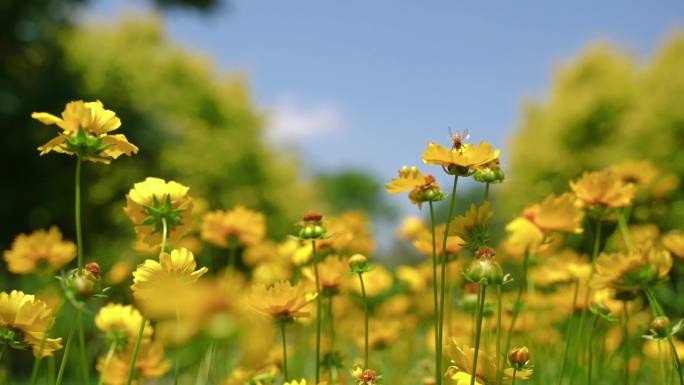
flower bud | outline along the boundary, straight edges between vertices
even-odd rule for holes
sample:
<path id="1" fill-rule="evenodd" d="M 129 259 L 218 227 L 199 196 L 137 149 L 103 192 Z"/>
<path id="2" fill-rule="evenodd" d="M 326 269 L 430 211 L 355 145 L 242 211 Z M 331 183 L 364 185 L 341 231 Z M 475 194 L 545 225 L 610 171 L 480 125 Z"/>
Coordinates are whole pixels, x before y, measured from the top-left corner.
<path id="1" fill-rule="evenodd" d="M 656 335 L 660 337 L 664 337 L 668 335 L 671 323 L 668 317 L 664 316 L 658 316 L 653 319 L 650 324 L 650 328 Z"/>
<path id="2" fill-rule="evenodd" d="M 322 226 L 323 216 L 322 214 L 313 212 L 309 212 L 303 216 L 303 218 L 300 224 L 301 228 L 298 234 L 300 239 L 317 239 L 324 238 L 326 234 L 326 229 Z"/>
<path id="3" fill-rule="evenodd" d="M 508 357 L 510 364 L 519 370 L 525 368 L 530 360 L 530 356 L 528 348 L 523 346 L 519 348 L 514 348 L 508 353 Z"/>
<path id="4" fill-rule="evenodd" d="M 349 259 L 349 265 L 353 273 L 362 273 L 368 271 L 368 262 L 367 257 L 361 254 L 356 254 L 352 255 Z"/>
<path id="5" fill-rule="evenodd" d="M 475 255 L 482 255 L 475 259 L 468 268 L 465 274 L 468 279 L 472 282 L 484 285 L 494 284 L 499 285 L 503 283 L 504 279 L 504 274 L 500 265 L 493 259 L 489 253 L 491 249 L 487 247 L 479 248 Z"/>
<path id="6" fill-rule="evenodd" d="M 67 280 L 69 289 L 73 291 L 74 295 L 81 299 L 88 299 L 100 291 L 101 278 L 99 265 L 96 263 L 88 263 L 82 270 L 76 269 L 71 272 Z"/>

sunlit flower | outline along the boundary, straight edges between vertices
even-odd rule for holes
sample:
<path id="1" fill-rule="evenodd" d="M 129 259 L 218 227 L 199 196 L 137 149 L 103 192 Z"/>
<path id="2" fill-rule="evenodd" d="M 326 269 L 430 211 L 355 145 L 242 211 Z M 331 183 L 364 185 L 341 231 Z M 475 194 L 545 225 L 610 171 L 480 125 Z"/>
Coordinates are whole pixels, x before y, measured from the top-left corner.
<path id="1" fill-rule="evenodd" d="M 45 112 L 33 112 L 31 117 L 46 125 L 57 125 L 62 131 L 59 135 L 42 146 L 38 147 L 41 156 L 52 151 L 78 156 L 86 160 L 107 163 L 123 154 L 130 155 L 138 152 L 138 148 L 129 142 L 123 134 L 110 135 L 109 133 L 121 127 L 121 121 L 113 111 L 105 109 L 101 101 L 87 102 L 80 100 L 68 103 L 62 113 L 61 118 Z"/>
<path id="2" fill-rule="evenodd" d="M 238 206 L 229 211 L 213 211 L 208 213 L 203 216 L 201 237 L 206 241 L 216 246 L 223 247 L 232 247 L 238 244 L 245 246 L 251 246 L 261 241 L 264 237 L 266 233 L 266 223 L 265 216 L 261 213 L 247 209 L 241 206 Z"/>
<path id="3" fill-rule="evenodd" d="M 401 335 L 403 322 L 396 318 L 374 318 L 369 321 L 369 345 L 372 350 L 381 350 L 393 346 Z M 356 333 L 354 333 L 356 345 L 361 348 L 364 346 L 364 338 L 363 323 L 358 323 Z"/>
<path id="4" fill-rule="evenodd" d="M 138 336 L 143 318 L 140 312 L 131 305 L 123 305 L 110 303 L 99 310 L 95 318 L 95 324 L 98 329 L 105 334 L 105 336 L 109 343 L 116 343 L 120 348 L 126 346 L 130 343 L 134 343 Z M 146 322 L 143 337 L 144 341 L 149 341 L 153 331 L 150 325 Z"/>
<path id="5" fill-rule="evenodd" d="M 594 172 L 586 172 L 578 180 L 570 182 L 570 186 L 573 191 L 584 207 L 591 208 L 618 208 L 628 206 L 631 204 L 634 197 L 636 188 L 634 184 L 626 183 L 617 175 L 608 171 L 596 171 Z"/>
<path id="6" fill-rule="evenodd" d="M 289 320 L 289 319 L 309 317 L 309 313 L 301 310 L 316 298 L 316 293 L 308 293 L 306 287 L 301 284 L 293 285 L 288 281 L 279 281 L 270 286 L 260 284 L 255 284 L 252 288 L 249 298 L 249 302 L 253 309 L 263 314 L 271 316 L 275 318 Z"/>
<path id="7" fill-rule="evenodd" d="M 591 272 L 591 265 L 587 260 L 571 250 L 564 250 L 559 254 L 544 259 L 541 264 L 537 266 L 532 270 L 530 275 L 535 284 L 542 287 L 546 287 L 560 283 L 566 283 L 578 280 L 587 280 Z"/>
<path id="8" fill-rule="evenodd" d="M 408 196 L 410 201 L 420 207 L 425 202 L 431 202 L 443 200 L 446 196 L 441 190 L 439 185 L 433 176 L 428 174 L 424 175 L 415 167 L 410 167 L 404 166 L 398 173 L 398 178 L 394 178 L 384 186 L 389 194 L 397 194 L 405 192 L 409 192 Z"/>
<path id="9" fill-rule="evenodd" d="M 666 250 L 654 247 L 640 247 L 635 252 L 615 253 L 601 253 L 595 263 L 595 273 L 592 280 L 592 286 L 596 288 L 613 288 L 619 290 L 632 290 L 647 286 L 661 280 L 666 279 L 672 267 L 672 258 L 670 253 Z"/>
<path id="10" fill-rule="evenodd" d="M 172 244 L 178 240 L 191 230 L 191 213 L 193 205 L 192 199 L 188 195 L 189 187 L 173 181 L 167 182 L 160 178 L 148 177 L 142 182 L 136 183 L 126 196 L 127 203 L 124 210 L 135 226 L 135 231 L 144 242 L 151 246 L 159 246 L 162 240 L 163 220 L 165 220 L 168 228 L 168 242 Z"/>
<path id="11" fill-rule="evenodd" d="M 168 313 L 175 314 L 176 305 L 174 293 L 186 291 L 203 275 L 209 270 L 205 267 L 196 270 L 196 262 L 193 254 L 186 249 L 173 250 L 169 253 L 160 253 L 159 261 L 148 259 L 133 272 L 133 283 L 131 287 L 134 297 L 146 312 L 163 314 Z"/>
<path id="12" fill-rule="evenodd" d="M 144 383 L 146 380 L 159 378 L 168 372 L 171 367 L 171 363 L 164 359 L 164 349 L 161 343 L 157 342 L 150 342 L 141 345 L 135 364 L 135 373 L 134 378 L 141 380 L 132 382 L 138 384 Z M 130 365 L 134 354 L 134 344 L 131 344 L 124 352 L 114 355 L 106 366 L 106 357 L 101 357 L 98 361 L 97 370 L 101 372 L 104 385 L 122 385 L 126 384 L 130 369 Z"/>
<path id="13" fill-rule="evenodd" d="M 659 171 L 652 161 L 644 159 L 646 160 L 629 160 L 613 165 L 608 169 L 615 175 L 626 184 L 634 184 L 639 189 L 650 186 L 659 175 Z"/>
<path id="14" fill-rule="evenodd" d="M 493 214 L 490 210 L 490 204 L 486 200 L 479 208 L 472 203 L 470 207 L 463 215 L 455 217 L 452 221 L 450 228 L 450 233 L 460 237 L 465 241 L 469 248 L 474 249 L 478 247 L 486 245 L 488 238 L 488 225 Z"/>
<path id="15" fill-rule="evenodd" d="M 51 356 L 53 352 L 62 348 L 61 338 L 48 338 L 47 333 L 54 321 L 53 311 L 45 302 L 36 299 L 34 295 L 25 294 L 21 291 L 12 290 L 9 294 L 5 292 L 0 292 L 0 345 L 7 345 L 16 349 L 32 348 L 34 356 L 39 357 Z"/>
<path id="16" fill-rule="evenodd" d="M 432 235 L 430 230 L 426 229 L 418 235 L 413 244 L 416 249 L 421 253 L 428 256 L 432 255 L 433 249 Z M 449 235 L 447 238 L 446 250 L 448 255 L 456 255 L 462 251 L 466 244 L 465 240 L 458 236 L 454 235 Z M 438 257 L 441 257 L 443 250 L 443 246 L 445 225 L 438 225 L 435 230 L 436 235 L 435 239 L 436 243 L 435 252 Z"/>
<path id="17" fill-rule="evenodd" d="M 336 253 L 343 254 L 352 254 L 357 253 L 368 254 L 373 252 L 374 248 L 374 243 L 370 221 L 366 213 L 359 211 L 347 211 L 329 218 L 326 224 L 326 230 L 329 235 L 327 238 L 318 240 L 317 244 L 317 248 L 332 248 Z"/>
<path id="18" fill-rule="evenodd" d="M 681 258 L 684 258 L 684 233 L 680 231 L 671 231 L 662 237 L 661 241 L 664 247 L 668 249 L 671 253 Z"/>
<path id="19" fill-rule="evenodd" d="M 582 233 L 581 225 L 584 214 L 581 208 L 577 205 L 575 197 L 568 192 L 559 196 L 550 195 L 542 202 L 525 208 L 521 216 L 510 222 L 505 228 L 509 234 L 506 242 L 509 253 L 519 255 L 529 252 L 533 252 L 545 242 L 548 235 L 553 232 L 563 232 Z"/>
<path id="20" fill-rule="evenodd" d="M 476 146 L 469 144 L 462 144 L 458 146 L 454 146 L 450 149 L 435 143 L 429 143 L 427 148 L 422 155 L 422 159 L 426 164 L 443 166 L 449 172 L 463 175 L 467 175 L 475 168 L 483 166 L 499 157 L 500 151 L 494 150 L 491 144 L 482 141 Z"/>
<path id="21" fill-rule="evenodd" d="M 379 265 L 374 265 L 373 269 L 363 274 L 363 277 L 366 294 L 369 297 L 374 297 L 383 293 L 390 289 L 393 284 L 393 278 L 391 273 L 383 266 L 378 264 Z M 348 280 L 348 283 L 352 291 L 360 295 L 362 294 L 361 286 L 359 279 Z"/>
<path id="22" fill-rule="evenodd" d="M 35 231 L 29 235 L 23 234 L 18 235 L 13 241 L 11 249 L 4 252 L 4 258 L 7 264 L 7 270 L 16 274 L 29 274 L 35 271 L 44 265 L 50 270 L 56 270 L 67 264 L 76 257 L 76 246 L 73 242 L 63 240 L 62 235 L 57 227 L 53 226 L 48 231 L 44 230 L 39 230 Z"/>
<path id="23" fill-rule="evenodd" d="M 318 263 L 318 278 L 323 294 L 333 294 L 337 292 L 340 286 L 348 276 L 349 268 L 347 262 L 336 255 L 330 255 L 323 261 Z M 313 267 L 308 267 L 303 270 L 303 274 L 311 281 L 315 281 L 315 273 Z"/>
<path id="24" fill-rule="evenodd" d="M 453 338 L 448 343 L 447 350 L 452 364 L 445 373 L 445 377 L 449 384 L 454 385 L 463 385 L 470 384 L 471 376 L 476 375 L 476 383 L 483 385 L 495 384 L 497 369 L 494 357 L 490 356 L 481 350 L 478 353 L 478 358 L 477 373 L 473 373 L 474 361 L 474 353 L 475 349 L 466 345 L 460 345 Z M 532 374 L 532 369 L 523 369 L 516 372 L 515 379 L 528 379 Z M 513 378 L 513 371 L 511 367 L 504 371 L 504 378 L 509 379 Z"/>
<path id="25" fill-rule="evenodd" d="M 306 385 L 307 383 L 305 379 L 301 379 L 300 381 L 294 380 L 293 380 L 289 382 L 285 382 L 284 385 Z"/>

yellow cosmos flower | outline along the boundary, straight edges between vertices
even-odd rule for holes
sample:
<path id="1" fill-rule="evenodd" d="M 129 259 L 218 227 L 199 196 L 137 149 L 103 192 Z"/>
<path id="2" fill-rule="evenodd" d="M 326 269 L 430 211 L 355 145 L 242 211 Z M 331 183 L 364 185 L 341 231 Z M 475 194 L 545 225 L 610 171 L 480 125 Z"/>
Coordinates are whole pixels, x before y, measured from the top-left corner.
<path id="1" fill-rule="evenodd" d="M 636 186 L 631 183 L 626 183 L 617 175 L 611 172 L 603 171 L 585 172 L 581 178 L 570 183 L 570 187 L 582 203 L 584 207 L 590 208 L 594 207 L 617 208 L 628 206 L 632 203 L 636 190 Z"/>
<path id="2" fill-rule="evenodd" d="M 306 287 L 300 284 L 294 286 L 288 281 L 279 281 L 270 286 L 260 284 L 255 284 L 252 288 L 249 298 L 250 305 L 255 310 L 263 314 L 282 319 L 289 319 L 309 317 L 309 313 L 301 310 L 316 298 L 316 293 L 308 293 Z"/>
<path id="3" fill-rule="evenodd" d="M 51 356 L 53 352 L 62 348 L 61 338 L 48 338 L 47 333 L 54 321 L 52 310 L 45 302 L 36 299 L 34 295 L 25 294 L 21 291 L 12 290 L 9 294 L 5 292 L 0 292 L 0 344 L 6 344 L 14 348 L 20 349 L 31 347 L 33 351 L 34 356 L 39 357 Z"/>
<path id="4" fill-rule="evenodd" d="M 110 163 L 111 159 L 115 159 L 123 154 L 130 155 L 138 152 L 138 148 L 129 142 L 125 136 L 121 134 L 110 135 L 109 133 L 121 127 L 121 121 L 113 111 L 105 109 L 101 101 L 87 102 L 80 100 L 68 103 L 62 113 L 61 118 L 45 112 L 33 112 L 31 117 L 46 125 L 57 125 L 62 131 L 59 135 L 42 146 L 38 147 L 41 155 L 54 151 L 71 155 L 77 155 L 86 160 L 97 162 Z"/>
<path id="5" fill-rule="evenodd" d="M 156 342 L 142 344 L 135 363 L 135 376 L 139 381 L 134 380 L 133 384 L 140 384 L 145 382 L 145 380 L 160 378 L 170 370 L 171 364 L 168 360 L 164 360 L 164 349 L 161 343 Z M 125 385 L 130 371 L 130 364 L 132 360 L 134 351 L 134 343 L 123 352 L 115 355 L 106 366 L 106 357 L 102 357 L 98 360 L 97 369 L 101 374 L 104 385 Z"/>
<path id="6" fill-rule="evenodd" d="M 125 346 L 129 343 L 135 343 L 138 336 L 143 318 L 140 312 L 131 305 L 123 305 L 110 303 L 99 310 L 95 318 L 95 324 L 98 329 L 105 334 L 106 338 L 112 343 L 112 342 Z M 153 331 L 151 326 L 146 322 L 142 340 L 148 342 L 151 337 Z"/>
<path id="7" fill-rule="evenodd" d="M 684 258 L 684 233 L 680 231 L 672 231 L 663 236 L 661 241 L 664 247 L 668 249 L 672 253 L 680 258 Z"/>
<path id="8" fill-rule="evenodd" d="M 202 239 L 218 247 L 230 247 L 234 246 L 236 242 L 244 246 L 251 246 L 258 243 L 265 237 L 266 231 L 266 223 L 265 216 L 258 212 L 247 209 L 241 206 L 237 206 L 232 211 L 223 211 L 219 210 L 210 212 L 203 217 L 201 229 L 201 235 Z"/>
<path id="9" fill-rule="evenodd" d="M 466 174 L 472 171 L 472 169 L 483 166 L 499 158 L 500 150 L 494 150 L 492 144 L 482 141 L 476 146 L 469 144 L 463 144 L 449 149 L 439 144 L 433 143 L 429 143 L 427 148 L 422 155 L 422 159 L 426 164 L 435 165 L 440 165 L 451 172 L 458 171 L 459 173 Z"/>
<path id="10" fill-rule="evenodd" d="M 50 270 L 56 270 L 67 264 L 76 257 L 76 246 L 73 242 L 63 240 L 62 235 L 57 227 L 53 226 L 48 231 L 44 230 L 39 230 L 35 231 L 29 235 L 23 234 L 18 235 L 13 241 L 11 250 L 4 251 L 4 258 L 7 264 L 7 269 L 11 272 L 17 274 L 29 274 L 40 268 L 42 263 Z"/>
<path id="11" fill-rule="evenodd" d="M 191 230 L 191 216 L 193 204 L 192 199 L 187 195 L 190 188 L 174 181 L 167 182 L 160 178 L 148 177 L 142 182 L 136 183 L 126 196 L 127 203 L 124 210 L 135 226 L 136 233 L 142 241 L 151 246 L 160 246 L 163 228 L 162 217 L 166 220 L 168 228 L 168 242 L 172 244 L 177 241 Z"/>
<path id="12" fill-rule="evenodd" d="M 601 253 L 595 263 L 595 272 L 591 283 L 594 288 L 613 288 L 619 290 L 634 290 L 667 278 L 673 263 L 671 255 L 668 250 L 650 246 L 640 248 L 633 252 L 623 253 Z"/>
<path id="13" fill-rule="evenodd" d="M 193 254 L 186 249 L 173 250 L 169 253 L 161 253 L 158 261 L 148 259 L 133 272 L 133 284 L 131 288 L 134 296 L 148 315 L 159 317 L 169 316 L 173 318 L 178 310 L 176 301 L 177 297 L 174 293 L 188 291 L 197 280 L 209 270 L 205 267 L 196 270 L 196 262 Z"/>
<path id="14" fill-rule="evenodd" d="M 338 255 L 330 255 L 322 262 L 318 263 L 318 267 L 319 281 L 323 292 L 332 294 L 337 292 L 339 288 L 348 276 L 349 268 L 347 262 L 342 260 Z M 309 267 L 303 269 L 303 273 L 307 278 L 313 282 L 315 282 L 315 273 L 313 268 Z"/>
<path id="15" fill-rule="evenodd" d="M 393 179 L 384 186 L 389 194 L 397 194 L 405 192 L 409 192 L 409 200 L 420 207 L 422 203 L 443 200 L 446 196 L 441 190 L 433 175 L 424 175 L 415 167 L 404 166 L 398 173 L 399 177 Z"/>

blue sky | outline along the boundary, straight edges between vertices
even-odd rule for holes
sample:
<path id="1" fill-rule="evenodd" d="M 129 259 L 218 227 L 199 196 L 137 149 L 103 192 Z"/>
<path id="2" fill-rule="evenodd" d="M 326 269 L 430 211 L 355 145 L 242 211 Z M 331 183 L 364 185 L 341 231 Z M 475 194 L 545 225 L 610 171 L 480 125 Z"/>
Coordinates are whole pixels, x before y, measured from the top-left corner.
<path id="1" fill-rule="evenodd" d="M 222 70 L 244 72 L 249 77 L 257 103 L 273 114 L 271 137 L 276 141 L 293 143 L 312 170 L 357 166 L 369 169 L 384 180 L 392 176 L 401 165 L 419 164 L 420 154 L 429 140 L 447 142 L 447 128 L 468 128 L 474 141 L 485 139 L 502 148 L 505 160 L 506 143 L 519 121 L 521 103 L 527 98 L 541 98 L 548 87 L 554 68 L 573 57 L 591 42 L 599 40 L 611 41 L 641 57 L 651 54 L 675 27 L 684 27 L 684 1 L 502 1 L 498 2 L 454 1 L 362 0 L 333 1 L 323 0 L 276 1 L 254 0 L 234 0 L 233 5 L 208 16 L 189 11 L 175 11 L 166 14 L 166 26 L 173 39 L 213 57 Z M 146 7 L 147 2 L 139 0 L 96 0 L 89 12 L 109 16 Z"/>

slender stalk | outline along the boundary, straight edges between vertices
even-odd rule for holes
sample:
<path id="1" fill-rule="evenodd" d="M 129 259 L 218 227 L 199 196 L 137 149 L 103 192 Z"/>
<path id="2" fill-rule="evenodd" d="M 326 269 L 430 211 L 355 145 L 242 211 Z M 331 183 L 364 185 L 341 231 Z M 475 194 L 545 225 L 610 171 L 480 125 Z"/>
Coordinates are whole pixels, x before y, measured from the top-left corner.
<path id="1" fill-rule="evenodd" d="M 316 365 L 315 363 L 316 371 L 315 382 L 317 385 L 320 381 L 320 365 L 321 357 L 320 359 L 321 341 L 321 327 L 322 305 L 322 298 L 321 294 L 320 285 L 318 266 L 316 258 L 316 247 L 315 240 L 312 240 L 312 259 L 314 268 L 316 289 L 318 294 L 316 299 L 317 301 L 317 308 L 316 331 Z"/>
<path id="2" fill-rule="evenodd" d="M 0 348 L 0 361 L 1 363 L 3 356 L 4 358 L 4 353 L 6 349 L 6 345 L 4 343 Z"/>
<path id="3" fill-rule="evenodd" d="M 232 274 L 235 269 L 236 269 L 237 249 L 235 246 L 231 245 L 228 250 L 228 262 L 229 274 Z"/>
<path id="4" fill-rule="evenodd" d="M 566 330 L 565 337 L 565 347 L 563 352 L 561 364 L 561 368 L 558 379 L 557 383 L 560 384 L 562 383 L 565 372 L 566 365 L 568 352 L 571 344 L 570 345 L 571 340 L 570 335 L 574 325 L 574 320 L 575 318 L 574 313 L 576 308 L 579 286 L 579 280 L 575 279 L 574 292 L 572 303 L 571 311 Z"/>
<path id="5" fill-rule="evenodd" d="M 147 320 L 143 316 L 136 341 L 134 350 L 132 358 L 130 363 L 128 376 L 127 378 L 126 385 L 131 385 L 134 375 L 135 371 L 135 364 L 136 364 Z M 166 244 L 168 233 L 168 226 L 166 218 L 162 217 L 162 238 L 160 248 L 160 254 L 164 252 Z"/>
<path id="6" fill-rule="evenodd" d="M 430 218 L 431 222 L 432 244 L 433 291 L 434 307 L 434 327 L 435 333 L 434 337 L 435 349 L 435 378 L 441 377 L 439 370 L 439 359 L 440 359 L 438 350 L 439 342 L 439 324 L 440 310 L 438 300 L 437 264 L 438 262 L 436 252 L 436 228 L 433 204 L 433 202 L 429 200 Z"/>
<path id="7" fill-rule="evenodd" d="M 486 287 L 485 285 L 479 285 L 478 293 L 477 322 L 476 334 L 474 351 L 473 372 L 471 378 L 470 385 L 474 385 L 476 377 L 481 334 L 482 328 L 482 322 L 484 310 Z"/>
<path id="8" fill-rule="evenodd" d="M 441 262 L 440 300 L 439 309 L 440 307 L 438 329 L 439 333 L 438 338 L 438 345 L 436 348 L 438 353 L 437 372 L 437 385 L 442 385 L 442 373 L 443 339 L 444 306 L 445 302 L 446 278 L 447 254 L 447 243 L 449 230 L 455 207 L 458 179 L 458 175 L 455 175 L 453 184 L 448 213 L 446 220 L 445 228 L 443 236 Z"/>
<path id="9" fill-rule="evenodd" d="M 98 382 L 98 385 L 102 385 L 103 383 L 103 378 L 108 369 L 110 363 L 116 350 L 117 345 L 116 342 L 112 342 L 108 350 L 100 375 Z"/>
<path id="10" fill-rule="evenodd" d="M 499 368 L 502 368 L 503 365 L 501 351 L 501 339 L 502 335 L 501 331 L 502 325 L 502 289 L 501 285 L 497 285 L 497 323 L 496 328 L 497 334 L 496 338 L 497 342 L 496 349 L 496 361 L 497 375 L 496 384 L 500 385 L 502 380 L 501 376 L 502 372 Z"/>
<path id="11" fill-rule="evenodd" d="M 657 340 L 659 341 L 656 341 L 658 349 L 659 363 L 661 382 L 663 384 L 669 384 L 669 382 L 666 377 L 666 374 L 664 358 L 662 347 L 661 340 Z"/>
<path id="12" fill-rule="evenodd" d="M 86 347 L 85 342 L 85 338 L 83 322 L 83 312 L 81 309 L 77 309 L 78 334 L 79 344 L 80 358 L 84 384 L 89 385 L 90 381 L 89 374 L 90 374 L 90 370 Z"/>
<path id="13" fill-rule="evenodd" d="M 283 353 L 283 369 L 284 379 L 286 383 L 289 379 L 288 375 L 287 352 L 285 326 L 287 322 L 286 320 L 280 320 L 281 334 Z"/>
<path id="14" fill-rule="evenodd" d="M 624 379 L 623 383 L 626 385 L 629 385 L 630 381 L 630 377 L 629 362 L 630 358 L 629 339 L 629 333 L 628 328 L 629 318 L 627 306 L 627 302 L 623 300 L 623 314 L 624 318 L 623 327 L 623 350 L 624 372 Z"/>
<path id="15" fill-rule="evenodd" d="M 47 383 L 50 384 L 54 384 L 55 382 L 55 359 L 54 355 L 48 357 L 48 372 Z"/>
<path id="16" fill-rule="evenodd" d="M 529 264 L 529 253 L 530 252 L 526 251 L 524 256 L 523 265 L 523 280 L 520 285 L 518 290 L 517 297 L 514 303 L 513 312 L 511 318 L 511 322 L 509 326 L 506 343 L 506 352 L 510 351 L 511 340 L 514 327 L 519 314 L 522 303 L 521 299 L 524 290 L 527 286 L 527 280 Z M 499 369 L 503 371 L 503 368 Z"/>
<path id="17" fill-rule="evenodd" d="M 328 314 L 327 314 L 329 322 L 329 351 L 331 355 L 334 354 L 334 346 L 335 336 L 334 327 L 333 304 L 333 300 L 334 296 L 330 295 L 328 298 Z M 331 380 L 332 380 L 334 384 L 337 376 L 336 373 L 336 369 L 333 365 L 330 369 Z M 333 377 L 333 372 L 335 373 L 335 377 Z"/>
<path id="18" fill-rule="evenodd" d="M 489 198 L 488 200 L 490 188 L 490 184 L 488 181 L 485 185 L 484 196 L 484 200 L 485 202 L 489 200 Z"/>
<path id="19" fill-rule="evenodd" d="M 511 385 L 515 385 L 517 376 L 517 369 L 515 366 L 513 369 L 513 376 Z"/>
<path id="20" fill-rule="evenodd" d="M 620 210 L 616 210 L 616 214 L 618 221 L 618 226 L 624 241 L 627 248 L 630 252 L 634 250 L 634 245 L 632 241 L 627 222 L 627 219 L 624 212 Z"/>
<path id="21" fill-rule="evenodd" d="M 66 342 L 63 354 L 58 373 L 55 385 L 60 385 L 62 381 L 64 370 L 66 366 L 66 362 L 67 362 L 71 347 L 71 344 L 73 339 L 73 335 L 76 329 L 76 323 L 72 322 L 68 336 Z"/>
<path id="22" fill-rule="evenodd" d="M 82 235 L 81 214 L 81 177 L 82 161 L 79 155 L 77 159 L 75 175 L 75 220 L 77 240 L 77 266 L 79 270 L 83 267 L 83 239 Z"/>
<path id="23" fill-rule="evenodd" d="M 679 381 L 680 385 L 684 385 L 684 379 L 682 375 L 681 365 L 680 363 L 678 354 L 675 346 L 673 342 L 672 336 L 671 335 L 668 339 L 669 345 L 670 345 L 675 363 L 676 370 L 679 378 Z"/>
<path id="24" fill-rule="evenodd" d="M 661 316 L 665 314 L 650 286 L 643 289 L 646 295 L 654 317 Z M 679 380 L 679 384 L 684 385 L 684 377 L 682 374 L 681 365 L 676 348 L 673 341 L 673 337 L 670 335 L 667 339 L 671 348 L 672 353 L 674 361 L 675 368 L 677 372 Z"/>
<path id="25" fill-rule="evenodd" d="M 588 345 L 588 364 L 587 385 L 592 385 L 592 374 L 593 356 L 593 352 L 592 343 L 594 335 L 599 318 L 598 316 L 595 316 L 594 322 L 592 323 L 592 327 L 590 333 L 590 337 Z"/>
<path id="26" fill-rule="evenodd" d="M 43 336 L 41 340 L 38 357 L 34 361 L 32 369 L 31 380 L 30 385 L 36 385 L 37 381 L 38 372 L 42 361 L 43 352 L 46 340 L 51 331 L 54 326 L 54 320 L 51 326 L 47 329 Z M 55 319 L 56 319 L 65 303 L 67 299 L 62 298 L 59 303 L 55 309 L 54 314 Z"/>
<path id="27" fill-rule="evenodd" d="M 365 369 L 369 369 L 369 319 L 368 304 L 366 292 L 362 273 L 358 273 L 359 278 L 361 287 L 364 304 L 364 352 L 365 356 L 364 357 Z"/>

